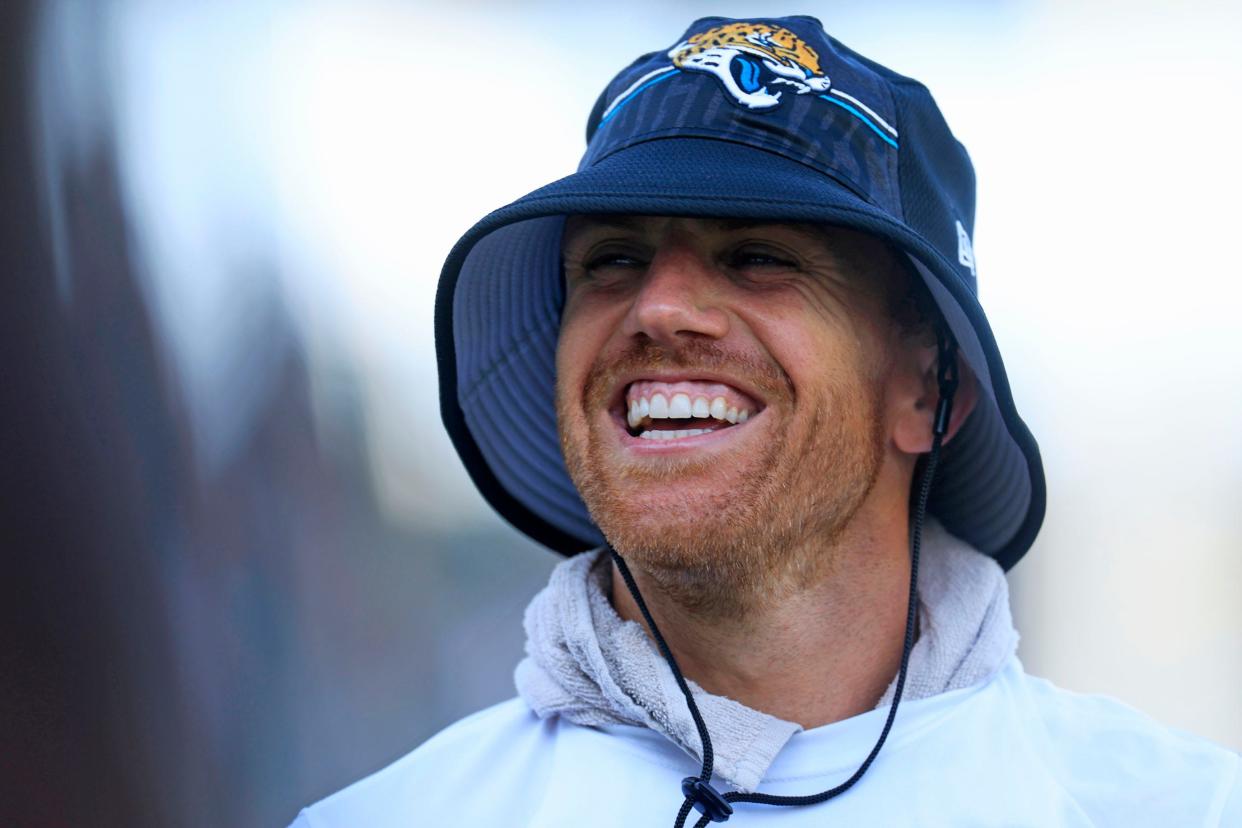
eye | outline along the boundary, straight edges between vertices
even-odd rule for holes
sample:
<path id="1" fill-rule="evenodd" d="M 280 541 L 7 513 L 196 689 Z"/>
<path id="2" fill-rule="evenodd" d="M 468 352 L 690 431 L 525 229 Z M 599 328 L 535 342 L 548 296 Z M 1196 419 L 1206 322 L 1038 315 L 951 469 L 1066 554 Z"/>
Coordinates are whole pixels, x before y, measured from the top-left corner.
<path id="1" fill-rule="evenodd" d="M 632 246 L 608 244 L 587 251 L 577 263 L 566 261 L 566 276 L 571 285 L 589 286 L 597 290 L 625 289 L 637 283 L 648 264 L 648 258 L 640 251 L 634 250 Z"/>
<path id="2" fill-rule="evenodd" d="M 587 259 L 583 267 L 588 274 L 618 269 L 631 269 L 644 267 L 644 263 L 634 256 L 618 252 L 604 252 Z"/>
<path id="3" fill-rule="evenodd" d="M 779 252 L 761 248 L 742 248 L 732 252 L 727 263 L 734 269 L 759 270 L 795 270 L 799 267 L 792 257 Z"/>

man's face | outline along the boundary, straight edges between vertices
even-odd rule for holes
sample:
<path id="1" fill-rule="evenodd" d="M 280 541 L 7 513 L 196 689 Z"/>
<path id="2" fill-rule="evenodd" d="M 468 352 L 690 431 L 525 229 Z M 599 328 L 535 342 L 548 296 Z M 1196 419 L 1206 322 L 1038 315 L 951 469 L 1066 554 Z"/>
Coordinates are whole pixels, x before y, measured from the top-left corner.
<path id="1" fill-rule="evenodd" d="M 803 225 L 653 217 L 574 217 L 568 221 L 563 248 L 568 291 L 557 352 L 557 410 L 562 446 L 570 473 L 597 524 L 612 544 L 671 589 L 684 588 L 688 602 L 723 579 L 744 590 L 777 590 L 782 577 L 814 565 L 793 551 L 815 540 L 831 541 L 846 526 L 875 484 L 886 448 L 886 397 L 894 338 L 885 300 L 893 259 L 881 243 L 851 231 Z"/>

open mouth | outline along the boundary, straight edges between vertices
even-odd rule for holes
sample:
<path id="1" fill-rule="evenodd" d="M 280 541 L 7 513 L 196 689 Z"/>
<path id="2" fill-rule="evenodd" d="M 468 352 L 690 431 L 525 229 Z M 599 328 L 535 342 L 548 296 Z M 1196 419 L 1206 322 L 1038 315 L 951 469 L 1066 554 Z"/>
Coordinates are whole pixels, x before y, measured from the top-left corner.
<path id="1" fill-rule="evenodd" d="M 732 386 L 717 382 L 693 380 L 675 381 L 638 380 L 626 386 L 620 405 L 626 428 L 630 436 L 645 440 L 664 441 L 686 439 L 738 426 L 758 414 L 762 408 L 761 404 Z"/>

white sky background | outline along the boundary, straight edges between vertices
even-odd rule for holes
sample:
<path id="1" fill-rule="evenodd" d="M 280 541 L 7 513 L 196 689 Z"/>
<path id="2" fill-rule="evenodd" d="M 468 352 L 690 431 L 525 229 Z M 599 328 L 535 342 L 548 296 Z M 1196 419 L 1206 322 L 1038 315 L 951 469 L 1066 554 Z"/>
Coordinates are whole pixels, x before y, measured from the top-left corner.
<path id="1" fill-rule="evenodd" d="M 818 13 L 833 34 L 855 49 L 927 84 L 974 159 L 980 182 L 975 240 L 983 302 L 1003 350 L 1018 406 L 1043 449 L 1049 489 L 1048 517 L 1038 543 L 1012 577 L 1027 667 L 1073 689 L 1108 692 L 1170 722 L 1242 748 L 1242 516 L 1242 334 L 1237 239 L 1242 15 L 1235 5 L 1169 1 L 1165 3 L 879 4 L 712 3 L 712 14 Z M 130 2 L 116 17 L 119 124 L 129 197 L 141 215 L 166 217 L 139 227 L 152 297 L 179 364 L 206 454 L 224 451 L 244 424 L 245 406 L 217 404 L 261 333 L 219 327 L 264 287 L 236 266 L 257 248 L 278 250 L 277 280 L 308 343 L 325 429 L 330 434 L 336 376 L 356 372 L 362 387 L 373 464 L 384 503 L 395 520 L 451 526 L 490 514 L 460 468 L 439 422 L 431 308 L 440 266 L 461 232 L 494 208 L 573 170 L 581 153 L 586 115 L 605 82 L 640 53 L 669 45 L 708 6 L 690 3 L 496 5 L 269 1 L 210 4 Z"/>

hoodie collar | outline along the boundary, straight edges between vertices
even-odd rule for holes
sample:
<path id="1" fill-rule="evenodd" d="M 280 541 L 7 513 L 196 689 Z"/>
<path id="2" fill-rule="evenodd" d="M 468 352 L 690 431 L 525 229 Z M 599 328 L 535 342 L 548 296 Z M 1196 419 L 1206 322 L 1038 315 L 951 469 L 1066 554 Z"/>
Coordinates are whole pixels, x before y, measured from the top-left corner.
<path id="1" fill-rule="evenodd" d="M 611 606 L 609 556 L 597 551 L 573 557 L 554 568 L 549 584 L 532 601 L 525 614 L 526 658 L 518 665 L 514 679 L 520 696 L 540 718 L 559 716 L 586 727 L 619 724 L 642 726 L 658 731 L 699 760 L 699 737 L 671 671 L 640 624 L 622 620 Z M 989 680 L 1015 651 L 1018 639 L 1010 614 L 1007 586 L 1001 566 L 931 521 L 925 525 L 920 580 L 919 638 L 912 651 L 904 701 L 925 698 Z M 802 728 L 724 697 L 709 694 L 691 680 L 690 687 L 712 734 L 717 773 L 742 791 L 753 791 L 787 741 Z M 876 708 L 890 705 L 895 688 L 891 684 Z"/>

